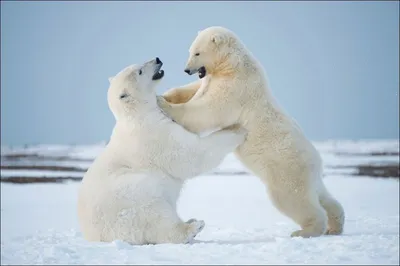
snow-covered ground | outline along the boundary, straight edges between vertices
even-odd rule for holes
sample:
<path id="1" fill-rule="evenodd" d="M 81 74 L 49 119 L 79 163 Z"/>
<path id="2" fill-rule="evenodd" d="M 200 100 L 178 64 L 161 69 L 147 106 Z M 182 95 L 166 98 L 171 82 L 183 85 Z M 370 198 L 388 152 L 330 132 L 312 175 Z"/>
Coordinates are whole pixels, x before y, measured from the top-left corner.
<path id="1" fill-rule="evenodd" d="M 399 265 L 399 179 L 350 176 L 343 172 L 328 171 L 324 181 L 331 192 L 344 206 L 346 213 L 345 233 L 340 236 L 324 236 L 312 239 L 290 238 L 290 233 L 299 228 L 290 220 L 281 214 L 272 206 L 262 183 L 251 174 L 237 174 L 248 171 L 230 154 L 214 174 L 200 176 L 188 182 L 185 186 L 178 204 L 178 212 L 184 220 L 192 218 L 203 219 L 207 223 L 204 229 L 196 238 L 196 242 L 189 245 L 175 245 L 171 244 L 139 246 L 131 246 L 120 241 L 109 243 L 89 243 L 83 239 L 78 226 L 76 209 L 78 182 L 69 182 L 62 184 L 19 184 L 1 183 L 1 264 L 189 264 L 364 264 L 386 264 Z M 399 152 L 398 140 L 397 142 L 350 142 L 346 143 L 326 142 L 315 145 L 321 152 L 326 166 L 353 165 L 353 161 L 370 162 L 372 157 L 367 152 Z M 83 147 L 45 146 L 32 148 L 32 153 L 53 156 L 57 155 L 92 160 L 101 150 L 101 144 L 95 148 L 91 146 Z M 398 163 L 398 156 L 385 155 L 374 161 L 394 161 Z M 21 149 L 2 148 L 2 154 L 21 153 Z M 337 155 L 338 152 L 358 154 L 363 153 L 359 156 Z"/>

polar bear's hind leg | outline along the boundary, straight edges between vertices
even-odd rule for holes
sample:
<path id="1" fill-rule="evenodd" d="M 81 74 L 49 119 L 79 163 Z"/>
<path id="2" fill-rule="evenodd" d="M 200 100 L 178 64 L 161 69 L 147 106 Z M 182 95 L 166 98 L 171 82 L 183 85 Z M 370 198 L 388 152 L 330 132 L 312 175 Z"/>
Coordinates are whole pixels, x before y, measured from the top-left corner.
<path id="1" fill-rule="evenodd" d="M 159 223 L 159 226 L 154 226 L 148 229 L 153 231 L 151 234 L 152 236 L 148 238 L 148 243 L 151 244 L 172 243 L 177 244 L 184 244 L 191 243 L 196 236 L 202 231 L 205 225 L 205 222 L 201 220 L 196 220 L 189 222 L 191 223 L 179 221 L 180 222 L 174 222 L 166 220 L 160 220 L 156 223 Z"/>
<path id="2" fill-rule="evenodd" d="M 270 196 L 275 206 L 284 214 L 289 217 L 299 225 L 301 226 L 301 230 L 296 231 L 291 234 L 291 237 L 302 237 L 306 238 L 313 237 L 324 235 L 327 229 L 328 219 L 326 212 L 323 207 L 322 207 L 316 194 L 312 195 L 304 190 L 304 194 L 300 192 L 287 191 L 283 194 L 282 190 L 275 191 L 270 189 Z"/>
<path id="3" fill-rule="evenodd" d="M 344 210 L 341 204 L 332 196 L 327 192 L 329 191 L 324 191 L 324 193 L 321 193 L 319 197 L 320 202 L 322 206 L 325 210 L 328 216 L 328 228 L 326 232 L 326 234 L 331 235 L 339 235 L 343 233 L 343 229 L 345 221 L 345 215 Z"/>
<path id="4" fill-rule="evenodd" d="M 196 235 L 200 233 L 203 229 L 205 225 L 205 222 L 201 220 L 191 219 L 185 223 L 181 220 L 176 212 L 176 210 L 164 203 L 163 209 L 162 213 L 154 212 L 154 214 L 147 217 L 147 222 L 148 224 L 146 232 L 146 237 L 147 243 L 152 244 L 170 243 L 179 244 L 184 244 L 192 242 Z"/>

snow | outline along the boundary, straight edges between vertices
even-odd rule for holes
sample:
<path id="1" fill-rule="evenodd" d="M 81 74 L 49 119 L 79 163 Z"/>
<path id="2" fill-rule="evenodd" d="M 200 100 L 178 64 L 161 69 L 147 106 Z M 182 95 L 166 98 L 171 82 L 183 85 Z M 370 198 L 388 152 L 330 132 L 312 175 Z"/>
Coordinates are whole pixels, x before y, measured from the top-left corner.
<path id="1" fill-rule="evenodd" d="M 192 218 L 204 219 L 207 223 L 204 231 L 199 234 L 195 243 L 191 245 L 169 245 L 131 246 L 120 241 L 109 243 L 90 243 L 85 241 L 80 233 L 76 215 L 76 200 L 78 183 L 69 183 L 65 185 L 48 184 L 20 185 L 1 183 L 1 243 L 2 247 L 1 264 L 203 264 L 302 264 L 306 263 L 319 264 L 399 264 L 399 181 L 388 179 L 354 178 L 345 178 L 338 176 L 331 176 L 325 179 L 327 186 L 343 204 L 346 211 L 346 222 L 345 233 L 341 236 L 325 236 L 313 239 L 293 239 L 288 236 L 297 226 L 273 207 L 267 197 L 264 188 L 257 178 L 250 176 L 201 176 L 187 183 L 178 204 L 178 212 L 184 220 Z"/>
<path id="2" fill-rule="evenodd" d="M 35 154 L 41 156 L 50 156 L 54 158 L 67 156 L 73 158 L 73 159 L 90 160 L 94 159 L 105 147 L 105 143 L 98 143 L 100 144 L 86 145 L 77 145 L 73 146 L 69 145 L 51 145 L 43 144 L 39 145 L 23 146 L 10 147 L 4 146 L 1 147 L 1 155 L 30 154 L 30 155 Z"/>
<path id="3" fill-rule="evenodd" d="M 316 145 L 320 151 L 325 152 L 333 151 L 337 152 L 350 153 L 358 153 L 379 152 L 399 152 L 399 139 L 396 140 L 356 140 L 358 141 L 352 140 L 334 140 L 319 142 L 315 142 L 315 146 Z"/>
<path id="4" fill-rule="evenodd" d="M 343 205 L 346 212 L 345 233 L 340 236 L 325 236 L 310 239 L 290 238 L 290 233 L 299 227 L 289 219 L 280 213 L 272 206 L 263 184 L 237 161 L 231 153 L 215 172 L 203 175 L 191 180 L 185 185 L 178 203 L 178 212 L 184 221 L 191 218 L 202 219 L 207 223 L 204 229 L 196 238 L 195 243 L 188 245 L 165 244 L 161 245 L 132 246 L 121 241 L 115 241 L 111 243 L 91 243 L 83 239 L 78 224 L 76 211 L 78 182 L 67 182 L 63 184 L 19 184 L 1 183 L 1 264 L 130 264 L 161 264 L 165 265 L 204 264 L 342 264 L 399 265 L 399 179 L 361 177 L 347 175 L 355 169 L 349 168 L 326 170 L 324 181 L 330 191 Z M 400 161 L 398 156 L 367 156 L 365 152 L 378 151 L 398 151 L 398 141 L 362 142 L 332 142 L 316 144 L 324 159 L 325 165 L 353 165 L 349 160 L 360 162 Z M 2 154 L 19 153 L 43 154 L 51 156 L 92 159 L 99 153 L 104 145 L 75 146 L 51 146 L 41 145 L 40 147 L 12 148 L 2 147 Z M 1 174 L 17 175 L 34 176 L 35 170 L 2 170 Z M 362 156 L 336 156 L 337 151 L 352 153 L 362 153 Z M 80 162 L 71 162 L 71 166 L 76 166 Z"/>
<path id="5" fill-rule="evenodd" d="M 80 178 L 85 174 L 81 172 L 69 171 L 65 174 L 65 172 L 57 171 L 51 171 L 31 170 L 2 170 L 0 171 L 1 175 L 1 178 L 10 177 L 52 177 L 50 178 L 59 177 L 63 177 L 67 175 L 70 177 L 75 177 Z"/>

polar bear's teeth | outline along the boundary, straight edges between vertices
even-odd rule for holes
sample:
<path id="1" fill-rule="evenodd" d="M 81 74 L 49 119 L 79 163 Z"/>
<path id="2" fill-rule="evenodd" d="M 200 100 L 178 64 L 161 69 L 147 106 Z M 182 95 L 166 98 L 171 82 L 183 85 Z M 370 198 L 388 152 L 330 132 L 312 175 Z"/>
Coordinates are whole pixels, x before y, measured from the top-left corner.
<path id="1" fill-rule="evenodd" d="M 162 70 L 160 70 L 154 74 L 152 78 L 153 80 L 157 80 L 161 79 L 164 75 L 164 71 Z"/>

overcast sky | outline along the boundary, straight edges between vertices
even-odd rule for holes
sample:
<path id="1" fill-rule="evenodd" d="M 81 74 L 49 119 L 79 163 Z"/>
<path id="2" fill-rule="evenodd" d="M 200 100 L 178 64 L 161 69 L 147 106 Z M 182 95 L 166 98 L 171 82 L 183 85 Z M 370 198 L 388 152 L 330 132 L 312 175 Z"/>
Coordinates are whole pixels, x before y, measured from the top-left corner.
<path id="1" fill-rule="evenodd" d="M 107 104 L 108 77 L 114 75 L 129 64 L 140 63 L 158 56 L 164 63 L 165 75 L 158 92 L 190 82 L 197 77 L 186 75 L 183 70 L 188 56 L 188 50 L 198 31 L 209 26 L 217 25 L 226 27 L 234 31 L 265 67 L 273 94 L 286 111 L 297 120 L 307 136 L 313 140 L 340 139 L 399 138 L 399 3 L 395 1 L 389 2 L 294 2 L 184 2 L 180 1 L 168 2 L 82 2 L 78 1 L 58 2 L 8 2 L 1 1 L 1 144 L 33 144 L 37 143 L 88 144 L 108 140 L 115 122 Z"/>

